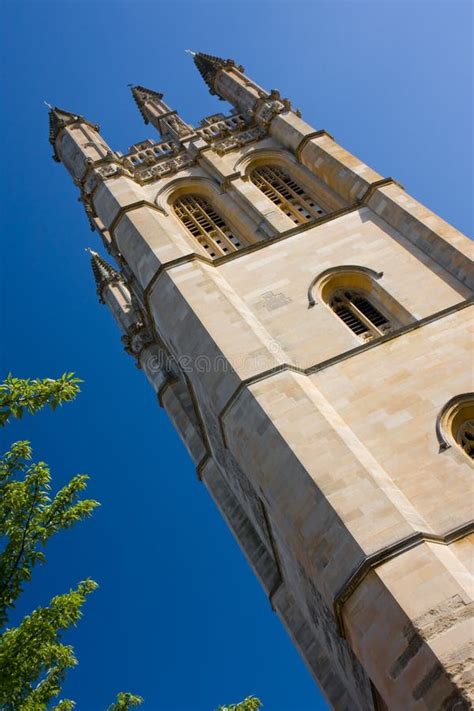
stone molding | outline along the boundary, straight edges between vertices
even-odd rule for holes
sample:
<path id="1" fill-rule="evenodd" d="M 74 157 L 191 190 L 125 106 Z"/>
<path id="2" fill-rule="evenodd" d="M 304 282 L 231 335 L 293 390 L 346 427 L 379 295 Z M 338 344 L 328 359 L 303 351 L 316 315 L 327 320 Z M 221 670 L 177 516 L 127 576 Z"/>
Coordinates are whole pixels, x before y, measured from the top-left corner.
<path id="1" fill-rule="evenodd" d="M 362 266 L 341 264 L 340 266 L 332 267 L 325 270 L 317 275 L 311 282 L 308 289 L 308 308 L 314 307 L 317 303 L 313 296 L 313 291 L 318 282 L 320 282 L 330 275 L 345 271 L 354 271 L 361 272 L 373 279 L 377 280 L 383 277 L 383 272 L 377 272 L 370 268 Z"/>
<path id="2" fill-rule="evenodd" d="M 114 242 L 116 242 L 114 233 L 121 219 L 129 212 L 145 207 L 156 211 L 163 215 L 163 210 L 154 203 L 148 200 L 144 199 L 129 204 L 124 207 L 119 209 L 116 214 L 108 228 L 109 233 Z"/>
<path id="3" fill-rule="evenodd" d="M 411 323 L 377 338 L 359 345 L 351 349 L 319 363 L 303 368 L 287 363 L 283 363 L 243 380 L 230 397 L 219 415 L 219 420 L 223 437 L 224 445 L 227 447 L 224 425 L 224 419 L 243 391 L 247 389 L 256 383 L 288 370 L 298 374 L 309 376 L 349 359 L 361 353 L 379 346 L 387 342 L 430 324 L 452 314 L 474 305 L 474 297 L 473 297 L 416 321 Z"/>
<path id="4" fill-rule="evenodd" d="M 157 271 L 145 289 L 145 293 L 150 291 L 158 279 L 162 272 L 185 263 L 192 261 L 199 261 L 209 265 L 215 267 L 264 248 L 329 221 L 348 214 L 361 208 L 361 204 L 357 204 L 343 208 L 301 225 L 296 225 L 274 237 L 249 245 L 229 254 L 212 259 L 194 252 L 161 264 Z M 109 230 L 112 234 L 112 225 L 115 228 L 120 217 L 130 209 L 146 205 L 157 210 L 159 209 L 155 205 L 146 201 L 139 201 L 119 211 L 111 226 Z"/>
<path id="5" fill-rule="evenodd" d="M 363 581 L 370 571 L 425 542 L 429 542 L 444 545 L 448 545 L 470 535 L 474 532 L 474 521 L 470 521 L 442 534 L 438 534 L 422 532 L 417 532 L 400 540 L 388 545 L 365 557 L 336 594 L 333 605 L 337 624 L 342 637 L 346 638 L 343 617 L 343 609 L 346 602 Z"/>
<path id="6" fill-rule="evenodd" d="M 301 162 L 301 156 L 302 152 L 308 143 L 313 139 L 325 136 L 329 138 L 335 142 L 335 139 L 330 133 L 323 129 L 319 129 L 321 130 L 314 131 L 305 135 L 297 146 L 294 152 L 296 157 L 299 162 Z"/>
<path id="7" fill-rule="evenodd" d="M 386 177 L 371 183 L 362 197 L 360 201 L 367 203 L 377 189 L 393 184 L 399 187 L 401 190 L 405 190 L 404 186 L 397 180 L 392 177 Z"/>
<path id="8" fill-rule="evenodd" d="M 203 480 L 203 471 L 209 462 L 213 459 L 211 454 L 206 452 L 205 454 L 200 461 L 196 466 L 196 474 L 198 481 L 202 482 Z"/>
<path id="9" fill-rule="evenodd" d="M 164 405 L 163 398 L 164 394 L 169 387 L 178 380 L 176 377 L 168 377 L 160 387 L 157 392 L 157 399 L 160 407 L 164 409 Z"/>
<path id="10" fill-rule="evenodd" d="M 222 264 L 267 247 L 273 244 L 357 210 L 365 206 L 366 197 L 372 187 L 369 197 L 379 187 L 390 184 L 400 184 L 392 178 L 386 178 L 373 184 L 359 200 L 349 206 L 341 208 L 330 213 L 293 227 L 269 239 L 249 245 L 229 254 L 212 259 L 194 252 L 162 264 L 145 289 L 145 292 L 150 290 L 164 269 L 169 269 L 189 261 L 198 260 L 213 266 L 218 266 Z M 144 199 L 127 205 L 119 209 L 108 229 L 111 236 L 115 242 L 114 231 L 123 215 L 130 211 L 146 206 L 163 214 L 163 210 L 153 203 Z M 236 174 L 229 176 L 230 181 L 240 176 Z M 224 182 L 220 187 L 224 189 L 228 185 Z"/>

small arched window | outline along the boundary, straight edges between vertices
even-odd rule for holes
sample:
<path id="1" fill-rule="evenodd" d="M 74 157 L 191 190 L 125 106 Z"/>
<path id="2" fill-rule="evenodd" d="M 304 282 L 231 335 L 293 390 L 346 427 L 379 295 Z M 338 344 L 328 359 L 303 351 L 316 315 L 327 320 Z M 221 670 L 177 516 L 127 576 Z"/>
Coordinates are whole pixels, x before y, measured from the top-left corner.
<path id="1" fill-rule="evenodd" d="M 309 308 L 317 304 L 313 293 L 318 293 L 321 300 L 348 328 L 364 342 L 380 337 L 389 332 L 414 322 L 413 316 L 388 292 L 378 282 L 383 276 L 383 272 L 376 272 L 368 267 L 353 265 L 343 265 L 335 267 L 331 267 L 319 274 L 311 283 L 308 290 Z"/>
<path id="2" fill-rule="evenodd" d="M 453 397 L 444 407 L 438 417 L 436 428 L 437 432 L 438 440 L 440 444 L 440 451 L 444 451 L 453 445 L 458 447 L 471 461 L 474 461 L 474 393 L 467 393 Z"/>
<path id="3" fill-rule="evenodd" d="M 298 225 L 321 216 L 326 213 L 321 206 L 289 175 L 287 171 L 278 166 L 265 165 L 255 168 L 250 174 L 251 181 L 275 204 Z"/>
<path id="4" fill-rule="evenodd" d="M 196 194 L 188 194 L 177 199 L 174 203 L 173 207 L 176 215 L 193 236 L 211 257 L 221 256 L 237 250 L 242 246 L 242 241 L 231 229 L 206 198 Z"/>
<path id="5" fill-rule="evenodd" d="M 392 329 L 392 325 L 389 318 L 376 306 L 375 306 L 368 293 L 360 289 L 338 289 L 333 292 L 329 302 L 330 307 L 349 328 L 357 335 L 366 340 L 370 340 L 386 333 Z"/>

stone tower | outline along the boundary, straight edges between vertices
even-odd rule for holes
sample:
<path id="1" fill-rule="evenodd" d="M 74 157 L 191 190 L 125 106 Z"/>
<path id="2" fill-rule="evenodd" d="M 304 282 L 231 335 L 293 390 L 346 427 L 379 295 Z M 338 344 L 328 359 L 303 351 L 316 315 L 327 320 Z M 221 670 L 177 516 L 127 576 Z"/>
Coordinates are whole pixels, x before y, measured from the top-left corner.
<path id="1" fill-rule="evenodd" d="M 469 667 L 472 626 L 469 540 L 474 446 L 474 408 L 469 331 L 474 275 L 468 255 L 470 241 L 410 196 L 396 180 L 382 177 L 343 148 L 324 130 L 313 130 L 277 91 L 264 91 L 233 61 L 193 52 L 194 62 L 211 92 L 234 106 L 229 115 L 217 114 L 203 119 L 197 129 L 184 121 L 156 92 L 137 85 L 131 91 L 144 120 L 158 130 L 161 139 L 136 143 L 125 156 L 108 147 L 96 126 L 80 116 L 54 108 L 50 114 L 50 137 L 56 160 L 63 162 L 79 188 L 86 213 L 120 272 L 91 252 L 99 299 L 109 306 L 122 331 L 124 346 L 143 370 L 188 449 L 200 481 L 207 487 L 268 595 L 270 604 L 282 621 L 333 708 L 353 711 L 373 709 L 467 709 L 473 682 Z"/>

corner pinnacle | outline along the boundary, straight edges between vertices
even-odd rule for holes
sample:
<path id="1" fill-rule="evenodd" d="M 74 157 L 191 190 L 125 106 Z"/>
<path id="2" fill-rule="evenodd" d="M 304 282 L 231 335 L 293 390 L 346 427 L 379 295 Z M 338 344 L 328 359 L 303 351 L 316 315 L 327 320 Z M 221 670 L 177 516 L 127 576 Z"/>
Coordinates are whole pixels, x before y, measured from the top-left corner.
<path id="1" fill-rule="evenodd" d="M 237 66 L 233 59 L 225 59 L 199 52 L 194 52 L 190 51 L 193 57 L 196 67 L 209 88 L 211 94 L 215 94 L 214 83 L 215 78 L 219 70 L 225 68 L 236 67 L 240 71 L 244 71 L 243 67 Z"/>
<path id="2" fill-rule="evenodd" d="M 163 94 L 139 85 L 128 85 L 131 89 L 133 98 L 144 120 L 145 124 L 149 124 L 149 119 L 145 110 L 145 106 L 148 101 L 156 100 L 159 102 L 163 98 Z"/>
<path id="3" fill-rule="evenodd" d="M 119 273 L 95 251 L 87 247 L 85 251 L 89 253 L 91 258 L 91 265 L 96 285 L 99 302 L 104 303 L 102 293 L 104 288 L 109 284 L 119 281 L 121 277 Z"/>

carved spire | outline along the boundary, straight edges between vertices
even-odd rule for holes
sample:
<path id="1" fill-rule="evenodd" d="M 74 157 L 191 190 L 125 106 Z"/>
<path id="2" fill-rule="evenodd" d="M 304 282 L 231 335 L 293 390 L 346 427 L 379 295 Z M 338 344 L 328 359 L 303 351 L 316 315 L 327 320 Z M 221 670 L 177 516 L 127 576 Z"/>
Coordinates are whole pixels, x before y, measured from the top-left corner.
<path id="1" fill-rule="evenodd" d="M 188 51 L 193 57 L 194 62 L 200 74 L 209 88 L 211 94 L 217 94 L 214 85 L 215 78 L 219 70 L 234 67 L 239 71 L 243 73 L 246 70 L 241 66 L 237 66 L 234 60 L 230 59 L 222 59 L 218 57 L 199 52 L 194 52 L 188 49 Z"/>
<path id="2" fill-rule="evenodd" d="M 261 87 L 247 76 L 243 67 L 238 65 L 231 59 L 222 59 L 212 55 L 188 51 L 193 57 L 195 65 L 209 88 L 211 94 L 215 94 L 220 98 L 229 102 L 246 118 L 266 127 L 276 115 L 282 112 L 291 110 L 291 104 L 287 99 L 283 99 L 277 90 L 267 91 Z"/>
<path id="3" fill-rule="evenodd" d="M 120 282 L 122 279 L 121 275 L 107 262 L 97 253 L 89 248 L 85 250 L 90 254 L 91 260 L 91 265 L 97 288 L 97 293 L 100 303 L 105 303 L 103 296 L 103 291 L 106 286 L 113 283 Z"/>
<path id="4" fill-rule="evenodd" d="M 160 102 L 163 98 L 163 94 L 154 91 L 138 85 L 131 87 L 132 95 L 144 120 L 145 124 L 150 124 L 150 117 L 146 108 L 146 104 L 151 101 Z"/>
<path id="5" fill-rule="evenodd" d="M 122 333 L 122 339 L 126 352 L 130 354 L 135 358 L 137 367 L 141 368 L 140 357 L 143 350 L 153 343 L 153 336 L 146 325 L 141 308 L 129 285 L 120 273 L 116 270 L 97 253 L 89 248 L 85 249 L 91 255 L 91 264 L 97 288 L 100 303 L 106 304 L 111 311 Z"/>
<path id="6" fill-rule="evenodd" d="M 96 131 L 100 133 L 100 128 L 97 124 L 93 124 L 83 117 L 61 109 L 57 107 L 53 107 L 47 104 L 50 108 L 49 115 L 49 140 L 54 149 L 53 158 L 57 163 L 61 161 L 56 149 L 56 140 L 61 130 L 65 127 L 73 123 L 83 123 L 88 125 Z"/>
<path id="7" fill-rule="evenodd" d="M 163 100 L 163 94 L 154 91 L 138 85 L 131 87 L 132 95 L 146 124 L 151 123 L 160 133 L 163 139 L 178 142 L 183 139 L 194 135 L 194 128 L 183 121 L 176 111 L 171 109 Z"/>

